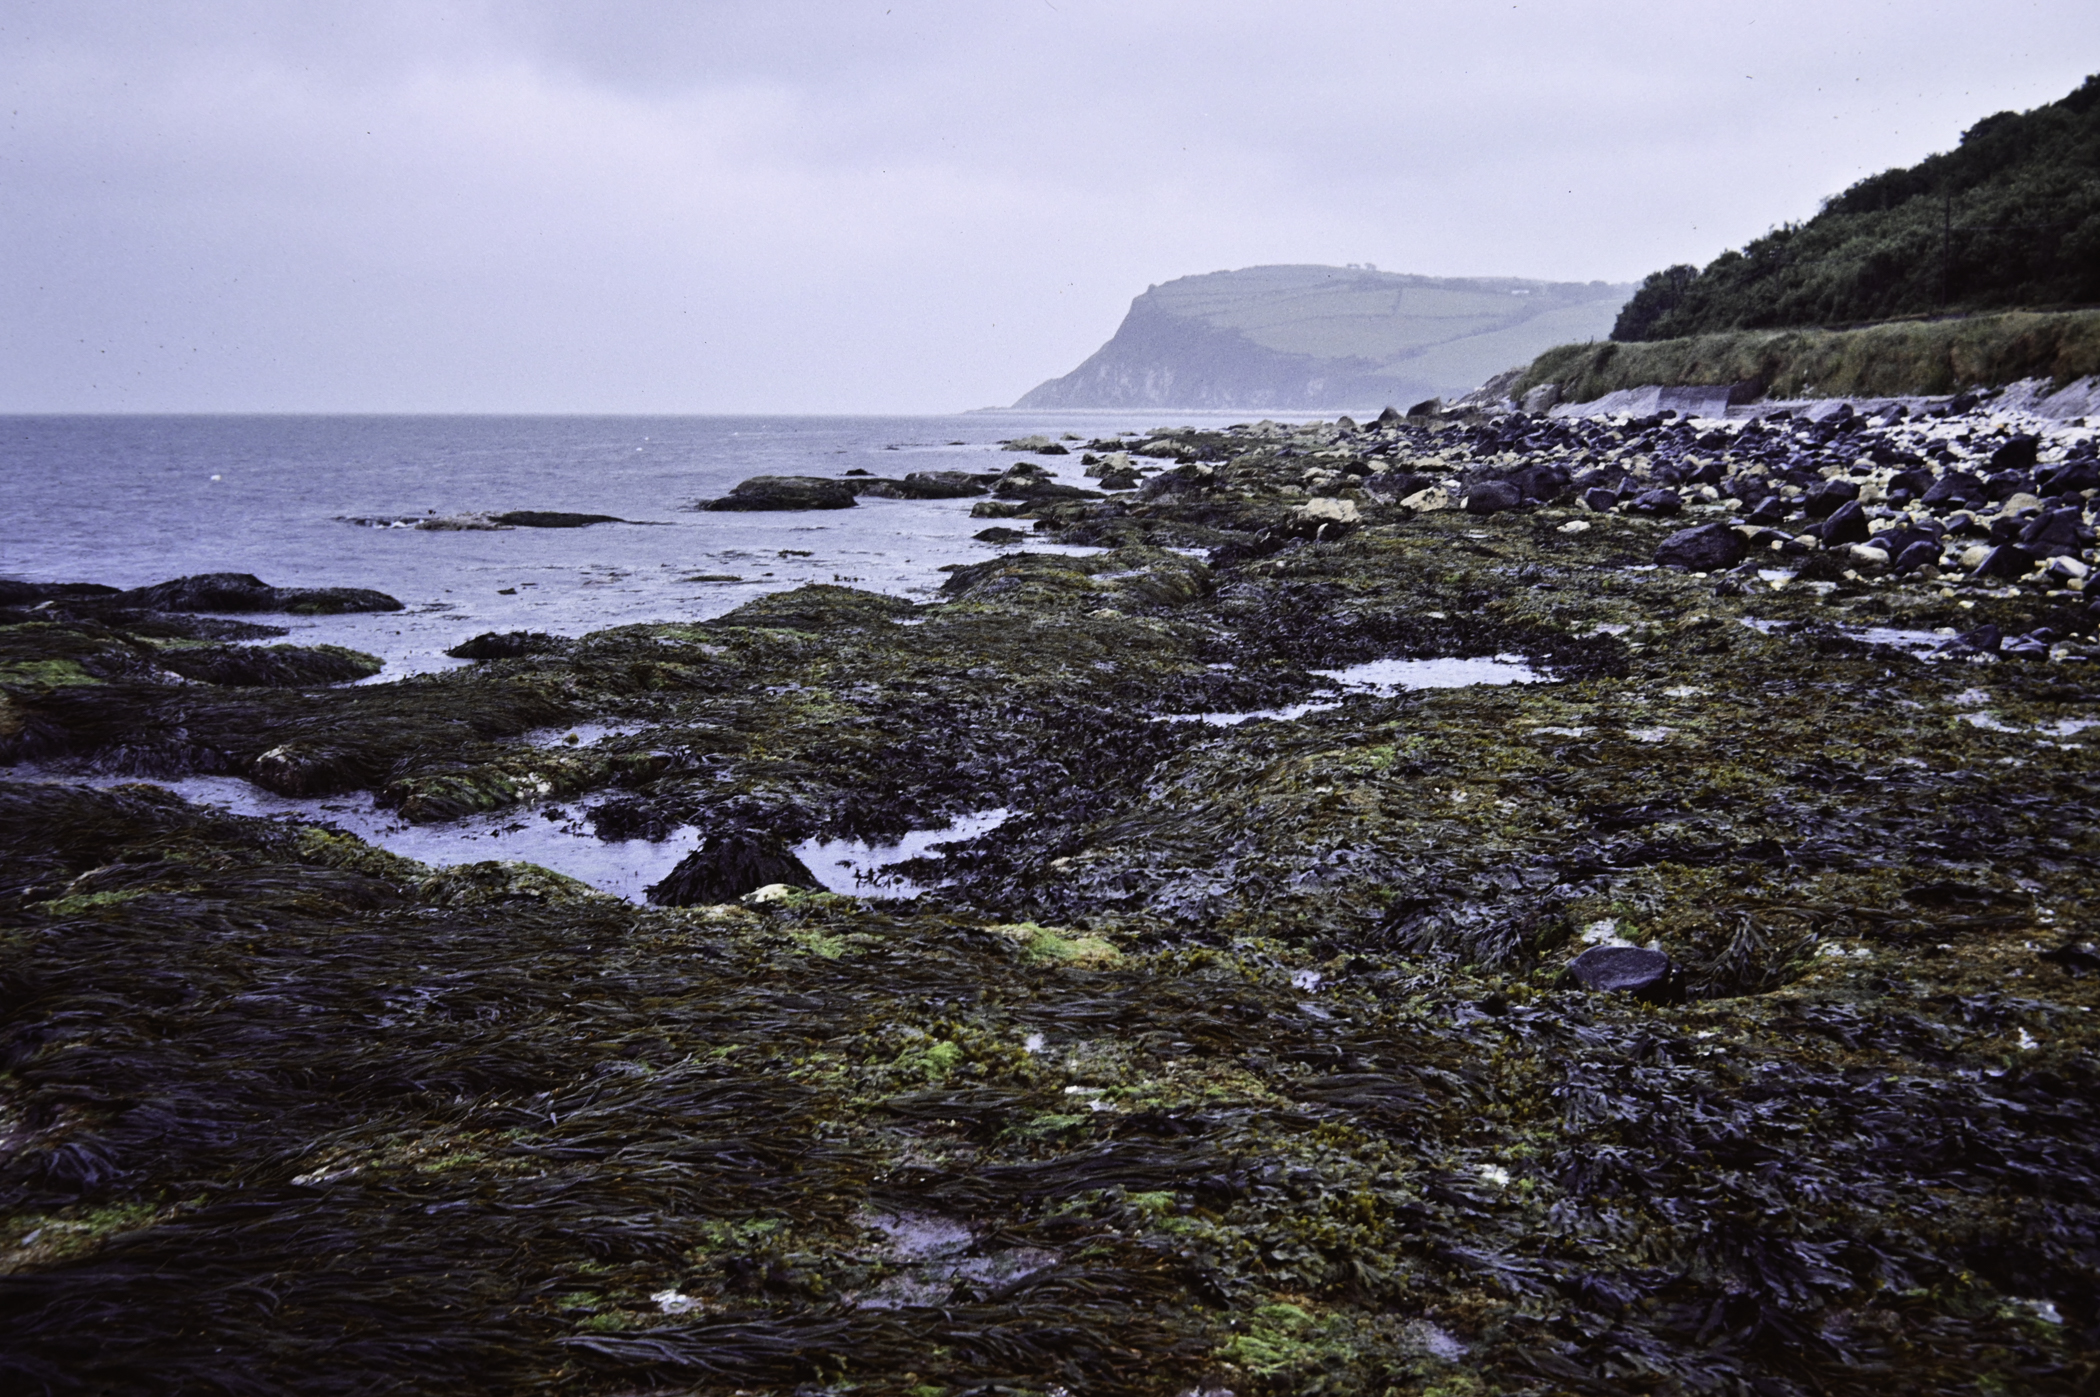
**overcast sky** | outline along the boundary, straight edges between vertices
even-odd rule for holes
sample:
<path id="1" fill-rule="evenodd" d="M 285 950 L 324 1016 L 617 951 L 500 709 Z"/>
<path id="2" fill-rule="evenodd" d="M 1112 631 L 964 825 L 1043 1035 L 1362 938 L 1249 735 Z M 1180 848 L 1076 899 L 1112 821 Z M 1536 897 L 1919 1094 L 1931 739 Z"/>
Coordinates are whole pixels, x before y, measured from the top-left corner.
<path id="1" fill-rule="evenodd" d="M 1947 148 L 1982 115 L 2055 100 L 2100 66 L 2100 5 L 2091 0 L 1879 3 L 1241 3 L 1237 0 L 499 1 L 0 1 L 0 411 L 923 412 L 1005 403 L 1092 353 L 1147 284 L 1191 273 L 1276 262 L 1373 263 L 1385 270 L 1625 281 L 1744 242 L 1865 174 Z"/>

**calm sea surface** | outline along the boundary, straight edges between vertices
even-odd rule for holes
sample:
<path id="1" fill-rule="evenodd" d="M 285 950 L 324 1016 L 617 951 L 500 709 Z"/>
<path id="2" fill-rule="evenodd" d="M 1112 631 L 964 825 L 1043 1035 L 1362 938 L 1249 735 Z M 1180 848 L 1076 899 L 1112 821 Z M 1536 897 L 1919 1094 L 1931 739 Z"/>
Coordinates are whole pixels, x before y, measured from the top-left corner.
<path id="1" fill-rule="evenodd" d="M 853 468 L 896 478 L 912 471 L 1001 469 L 1017 457 L 996 442 L 1031 433 L 1093 435 L 1165 422 L 1124 416 L 987 414 L 928 418 L 762 417 L 0 417 L 0 577 L 135 586 L 202 571 L 250 572 L 275 585 L 371 587 L 400 598 L 409 610 L 381 616 L 263 619 L 292 626 L 292 641 L 350 644 L 387 659 L 379 681 L 457 664 L 441 652 L 484 630 L 532 629 L 572 635 L 627 622 L 710 618 L 766 591 L 833 581 L 905 596 L 932 596 L 943 566 L 993 556 L 971 536 L 993 522 L 969 517 L 972 501 L 864 500 L 848 511 L 706 514 L 690 507 L 757 473 L 842 475 Z M 486 532 L 357 527 L 345 518 L 512 511 L 526 508 L 612 514 L 633 523 Z M 1079 456 L 1031 458 L 1078 482 Z M 730 574 L 737 582 L 692 580 Z"/>

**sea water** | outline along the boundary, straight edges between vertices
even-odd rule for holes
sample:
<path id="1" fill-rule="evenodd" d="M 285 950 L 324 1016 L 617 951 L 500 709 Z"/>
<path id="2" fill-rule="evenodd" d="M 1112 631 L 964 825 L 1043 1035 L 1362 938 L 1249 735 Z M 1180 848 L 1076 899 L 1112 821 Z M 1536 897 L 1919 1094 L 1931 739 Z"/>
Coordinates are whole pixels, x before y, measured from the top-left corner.
<path id="1" fill-rule="evenodd" d="M 1001 450 L 998 441 L 1031 434 L 1089 437 L 1162 423 L 1124 415 L 972 414 L 929 418 L 877 417 L 0 417 L 0 477 L 8 496 L 0 522 L 0 577 L 132 587 L 201 572 L 249 572 L 274 585 L 372 587 L 404 602 L 404 612 L 324 618 L 248 617 L 291 629 L 290 642 L 343 644 L 381 656 L 388 665 L 373 683 L 462 664 L 442 652 L 481 632 L 528 629 L 569 636 L 631 622 L 710 619 L 764 593 L 816 582 L 928 599 L 944 579 L 941 566 L 982 560 L 997 551 L 971 537 L 994 522 L 970 517 L 973 500 L 915 501 L 863 498 L 851 510 L 711 513 L 692 507 L 757 474 L 843 476 L 855 468 L 883 478 L 934 470 L 998 471 L 1023 458 L 1081 485 L 1080 455 L 1044 456 Z M 358 526 L 347 519 L 439 517 L 538 510 L 614 515 L 631 523 L 466 532 Z M 1036 551 L 1090 551 L 1029 542 Z"/>
<path id="2" fill-rule="evenodd" d="M 945 565 L 982 561 L 1003 551 L 972 538 L 994 521 L 971 517 L 972 500 L 910 501 L 864 498 L 851 510 L 714 513 L 693 508 L 757 474 L 900 477 L 919 470 L 999 471 L 1022 459 L 1083 486 L 1079 441 L 1062 457 L 1003 450 L 999 441 L 1033 434 L 1087 438 L 1186 422 L 1126 415 L 984 413 L 942 417 L 0 417 L 1 577 L 133 587 L 200 572 L 249 572 L 274 585 L 372 587 L 404 602 L 403 612 L 323 618 L 244 617 L 290 629 L 289 642 L 348 644 L 387 662 L 373 684 L 464 664 L 443 652 L 478 633 L 524 629 L 571 636 L 626 623 L 707 620 L 765 593 L 826 582 L 923 600 L 936 596 Z M 683 829 L 666 841 L 600 844 L 579 819 L 548 821 L 532 808 L 429 826 L 408 825 L 361 794 L 314 802 L 281 799 L 233 777 L 165 781 L 186 797 L 241 812 L 328 821 L 396 852 L 438 865 L 511 857 L 539 863 L 634 899 L 696 846 L 703 832 Z M 1005 816 L 998 810 L 880 847 L 813 841 L 800 852 L 821 881 L 839 891 L 897 895 L 918 890 L 880 871 L 945 839 L 970 839 Z M 614 515 L 628 522 L 569 529 L 446 531 L 361 526 L 348 520 L 494 514 L 527 509 Z M 14 770 L 14 779 L 83 779 L 62 770 Z M 592 726 L 575 734 L 586 745 L 621 729 Z M 569 728 L 527 737 L 528 742 L 565 744 Z M 1033 551 L 1093 552 L 1029 541 Z"/>

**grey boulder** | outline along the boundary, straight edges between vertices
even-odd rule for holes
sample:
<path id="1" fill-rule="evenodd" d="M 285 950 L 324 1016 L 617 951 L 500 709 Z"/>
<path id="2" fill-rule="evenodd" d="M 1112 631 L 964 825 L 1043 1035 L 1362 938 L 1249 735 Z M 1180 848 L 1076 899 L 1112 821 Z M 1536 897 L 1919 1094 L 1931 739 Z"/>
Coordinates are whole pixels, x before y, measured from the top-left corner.
<path id="1" fill-rule="evenodd" d="M 1657 549 L 1655 560 L 1659 565 L 1684 567 L 1687 571 L 1705 572 L 1723 571 L 1741 563 L 1749 551 L 1747 541 L 1732 527 L 1716 522 L 1678 531 L 1665 538 Z"/>

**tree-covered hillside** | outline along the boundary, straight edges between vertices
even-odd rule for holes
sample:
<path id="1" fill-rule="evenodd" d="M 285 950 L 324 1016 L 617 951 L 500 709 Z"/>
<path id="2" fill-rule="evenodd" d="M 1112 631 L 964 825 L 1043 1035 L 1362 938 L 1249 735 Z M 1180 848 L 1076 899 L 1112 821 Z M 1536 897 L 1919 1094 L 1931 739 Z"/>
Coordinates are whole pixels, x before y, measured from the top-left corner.
<path id="1" fill-rule="evenodd" d="M 2063 99 L 2025 113 L 2004 112 L 1985 118 L 1964 134 L 1957 149 L 1859 181 L 1804 224 L 1782 226 L 1738 251 L 1727 251 L 1702 270 L 1681 265 L 1650 275 L 1619 317 L 1611 338 L 1623 341 L 1657 340 L 1732 329 L 1855 324 L 1908 315 L 2014 307 L 2059 307 L 2100 303 L 2100 74 Z"/>

